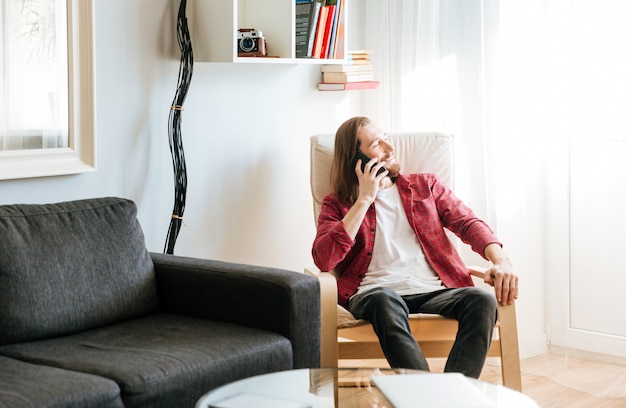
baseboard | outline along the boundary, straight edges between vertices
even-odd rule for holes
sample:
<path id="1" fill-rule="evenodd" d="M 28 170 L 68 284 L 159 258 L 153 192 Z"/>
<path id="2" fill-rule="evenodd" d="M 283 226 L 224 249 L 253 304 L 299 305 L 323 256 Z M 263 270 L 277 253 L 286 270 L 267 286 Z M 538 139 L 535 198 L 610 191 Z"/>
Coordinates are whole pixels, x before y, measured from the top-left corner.
<path id="1" fill-rule="evenodd" d="M 584 350 L 574 349 L 567 347 L 557 346 L 551 345 L 549 348 L 549 352 L 556 355 L 569 356 L 576 358 L 605 363 L 620 365 L 626 366 L 626 358 L 619 356 L 611 355 L 588 351 Z"/>

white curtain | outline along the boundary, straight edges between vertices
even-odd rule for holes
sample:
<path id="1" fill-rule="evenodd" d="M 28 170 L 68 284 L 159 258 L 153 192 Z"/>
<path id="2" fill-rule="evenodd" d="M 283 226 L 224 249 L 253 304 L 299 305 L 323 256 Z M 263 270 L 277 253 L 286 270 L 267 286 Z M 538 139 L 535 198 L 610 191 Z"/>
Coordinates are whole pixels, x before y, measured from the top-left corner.
<path id="1" fill-rule="evenodd" d="M 0 150 L 15 150 L 66 147 L 68 143 L 68 86 L 66 0 L 0 0 L 0 81 Z"/>
<path id="2" fill-rule="evenodd" d="M 497 10 L 498 1 L 489 1 L 491 9 L 485 10 L 482 0 L 365 0 L 365 44 L 374 51 L 371 56 L 376 76 L 382 81 L 374 109 L 378 114 L 377 120 L 383 128 L 393 130 L 433 130 L 451 133 L 455 136 L 455 190 L 478 214 L 495 228 L 495 218 L 491 213 L 491 199 L 490 153 L 486 137 L 484 77 L 486 48 L 484 40 L 485 20 L 493 10 Z"/>

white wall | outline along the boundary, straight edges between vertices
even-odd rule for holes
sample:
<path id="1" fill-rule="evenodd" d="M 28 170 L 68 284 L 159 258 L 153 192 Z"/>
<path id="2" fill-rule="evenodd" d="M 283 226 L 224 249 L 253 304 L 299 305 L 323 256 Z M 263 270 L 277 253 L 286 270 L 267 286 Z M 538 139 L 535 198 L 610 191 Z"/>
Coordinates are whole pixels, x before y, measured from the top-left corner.
<path id="1" fill-rule="evenodd" d="M 310 265 L 310 249 L 314 233 L 314 224 L 309 186 L 309 136 L 322 132 L 332 132 L 353 110 L 345 93 L 322 93 L 314 90 L 319 76 L 319 67 L 306 66 L 209 64 L 196 64 L 192 87 L 185 105 L 183 130 L 190 182 L 184 228 L 178 242 L 179 253 L 216 257 L 229 260 L 279 266 L 301 271 L 304 265 Z"/>

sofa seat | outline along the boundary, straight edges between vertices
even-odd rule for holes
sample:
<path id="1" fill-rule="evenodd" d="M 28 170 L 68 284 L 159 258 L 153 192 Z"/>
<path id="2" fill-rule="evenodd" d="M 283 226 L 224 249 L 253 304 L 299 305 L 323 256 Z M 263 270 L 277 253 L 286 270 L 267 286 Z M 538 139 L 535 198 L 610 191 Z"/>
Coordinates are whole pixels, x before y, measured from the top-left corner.
<path id="1" fill-rule="evenodd" d="M 290 340 L 277 333 L 230 323 L 165 313 L 156 313 L 149 316 L 115 324 L 72 335 L 49 339 L 1 346 L 0 354 L 31 363 L 56 367 L 76 372 L 93 374 L 85 378 L 94 380 L 102 377 L 110 379 L 111 393 L 118 383 L 125 406 L 158 406 L 176 394 L 176 406 L 193 406 L 199 395 L 222 384 L 250 376 L 288 369 L 292 368 L 292 349 Z M 77 380 L 81 380 L 80 374 L 76 374 Z"/>
<path id="2" fill-rule="evenodd" d="M 0 356 L 0 407 L 23 407 L 72 408 L 85 408 L 85 401 L 89 401 L 95 406 L 103 406 L 115 408 L 124 406 L 120 394 L 120 389 L 114 381 L 94 375 L 82 373 L 51 367 L 31 364 L 6 357 Z"/>

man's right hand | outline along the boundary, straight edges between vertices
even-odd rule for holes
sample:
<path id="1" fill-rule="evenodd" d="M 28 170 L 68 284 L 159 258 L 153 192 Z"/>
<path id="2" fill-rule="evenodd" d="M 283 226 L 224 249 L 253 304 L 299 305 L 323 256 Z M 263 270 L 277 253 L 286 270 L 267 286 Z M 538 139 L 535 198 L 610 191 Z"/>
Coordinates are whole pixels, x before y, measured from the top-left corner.
<path id="1" fill-rule="evenodd" d="M 379 162 L 375 159 L 371 159 L 368 163 L 365 164 L 364 173 L 361 169 L 361 160 L 357 160 L 355 170 L 359 183 L 359 193 L 356 201 L 350 210 L 346 214 L 343 220 L 344 227 L 349 236 L 354 240 L 356 235 L 370 205 L 374 202 L 382 181 L 389 173 L 386 169 L 377 175 L 377 172 L 384 167 L 385 162 Z"/>
<path id="2" fill-rule="evenodd" d="M 359 184 L 359 194 L 357 200 L 365 200 L 369 205 L 374 202 L 382 181 L 389 173 L 384 167 L 385 161 L 380 162 L 376 159 L 370 159 L 368 163 L 365 164 L 364 171 L 361 171 L 361 159 L 357 161 L 355 169 Z M 381 173 L 377 174 L 380 169 L 384 169 Z"/>

